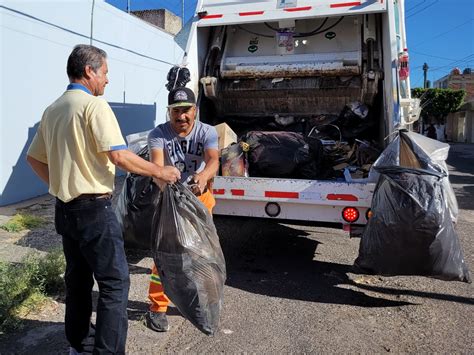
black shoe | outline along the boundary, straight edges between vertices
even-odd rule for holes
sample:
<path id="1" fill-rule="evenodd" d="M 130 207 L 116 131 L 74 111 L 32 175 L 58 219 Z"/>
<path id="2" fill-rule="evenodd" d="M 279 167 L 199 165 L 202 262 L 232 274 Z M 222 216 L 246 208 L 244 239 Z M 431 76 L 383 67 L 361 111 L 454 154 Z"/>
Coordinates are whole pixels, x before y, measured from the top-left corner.
<path id="1" fill-rule="evenodd" d="M 155 331 L 160 332 L 165 332 L 169 330 L 169 326 L 166 314 L 165 312 L 156 312 L 148 311 L 145 316 L 146 320 L 146 323 L 147 327 Z"/>

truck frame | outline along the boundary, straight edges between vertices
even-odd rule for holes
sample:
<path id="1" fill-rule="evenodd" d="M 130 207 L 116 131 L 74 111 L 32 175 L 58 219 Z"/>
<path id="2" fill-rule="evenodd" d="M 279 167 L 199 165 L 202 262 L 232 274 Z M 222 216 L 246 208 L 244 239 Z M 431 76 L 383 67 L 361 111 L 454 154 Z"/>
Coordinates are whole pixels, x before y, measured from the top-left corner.
<path id="1" fill-rule="evenodd" d="M 409 78 L 399 79 L 399 57 L 406 47 L 403 0 L 266 0 L 262 1 L 200 0 L 197 6 L 197 12 L 191 25 L 183 64 L 191 73 L 191 87 L 199 94 L 198 103 L 201 121 L 213 124 L 211 117 L 216 113 L 224 117 L 231 114 L 254 118 L 263 112 L 269 114 L 304 116 L 321 111 L 336 113 L 353 98 L 378 105 L 379 133 L 377 139 L 381 146 L 385 146 L 396 129 L 409 127 L 419 116 L 419 101 L 411 98 Z M 217 201 L 214 213 L 218 215 L 240 216 L 338 223 L 349 231 L 367 223 L 376 181 L 355 182 L 249 177 L 229 177 L 217 176 L 214 181 L 213 191 Z M 354 79 L 355 90 L 350 86 L 326 89 L 317 88 L 324 80 L 343 82 L 348 78 Z M 293 82 L 298 89 L 272 90 L 284 80 Z M 284 47 L 274 44 L 289 37 L 298 48 Z M 318 36 L 311 35 L 320 26 L 330 28 Z M 209 102 L 213 102 L 214 111 L 210 115 L 206 107 Z M 308 92 L 306 97 L 299 97 L 296 92 Z M 307 37 L 295 35 L 306 30 Z"/>

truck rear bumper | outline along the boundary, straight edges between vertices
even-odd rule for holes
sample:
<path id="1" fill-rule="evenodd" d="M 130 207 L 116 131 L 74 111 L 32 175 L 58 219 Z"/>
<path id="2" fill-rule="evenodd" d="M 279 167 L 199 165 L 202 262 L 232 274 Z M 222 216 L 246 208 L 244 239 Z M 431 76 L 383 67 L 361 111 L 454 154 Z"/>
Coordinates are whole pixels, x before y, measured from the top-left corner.
<path id="1" fill-rule="evenodd" d="M 338 223 L 347 223 L 343 217 L 343 210 L 347 207 L 356 208 L 359 213 L 358 219 L 352 223 L 363 224 L 367 223 L 366 214 L 370 207 L 372 195 L 375 187 L 375 183 L 356 183 L 334 182 L 310 180 L 262 178 L 216 177 L 213 190 L 217 203 L 213 213 L 220 215 L 226 215 L 281 219 Z"/>

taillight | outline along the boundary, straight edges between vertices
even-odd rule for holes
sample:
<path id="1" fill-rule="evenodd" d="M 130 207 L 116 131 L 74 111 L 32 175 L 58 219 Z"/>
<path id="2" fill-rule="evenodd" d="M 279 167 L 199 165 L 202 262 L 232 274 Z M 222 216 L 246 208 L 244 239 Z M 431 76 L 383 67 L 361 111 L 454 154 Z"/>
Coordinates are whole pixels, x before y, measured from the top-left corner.
<path id="1" fill-rule="evenodd" d="M 270 202 L 266 204 L 265 208 L 265 212 L 266 212 L 268 216 L 273 217 L 277 217 L 280 213 L 281 212 L 281 208 L 278 203 L 272 202 Z"/>
<path id="2" fill-rule="evenodd" d="M 342 212 L 342 216 L 345 221 L 349 223 L 353 223 L 357 221 L 359 218 L 359 210 L 358 212 L 357 208 L 351 207 L 345 207 Z"/>

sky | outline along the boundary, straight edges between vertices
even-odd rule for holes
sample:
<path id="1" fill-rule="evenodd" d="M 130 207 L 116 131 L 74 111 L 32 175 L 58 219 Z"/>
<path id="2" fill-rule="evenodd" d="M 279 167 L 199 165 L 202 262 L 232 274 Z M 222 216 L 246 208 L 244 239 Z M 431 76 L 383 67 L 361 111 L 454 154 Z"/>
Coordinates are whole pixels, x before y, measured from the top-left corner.
<path id="1" fill-rule="evenodd" d="M 422 67 L 425 61 L 428 65 L 428 78 L 432 83 L 447 74 L 455 67 L 462 70 L 467 67 L 474 68 L 474 0 L 405 0 L 405 14 L 407 41 L 410 63 L 411 87 L 423 87 L 423 74 Z"/>
<path id="2" fill-rule="evenodd" d="M 467 67 L 474 68 L 474 0 L 405 0 L 405 13 L 407 40 L 410 63 L 411 88 L 423 86 L 423 74 L 422 67 L 424 63 L 428 63 L 428 79 L 431 83 L 449 73 L 455 66 L 462 70 Z M 139 10 L 157 8 L 166 8 L 181 17 L 183 13 L 182 7 L 184 2 L 184 14 L 186 22 L 194 13 L 197 0 L 105 0 L 109 3 L 121 9 L 126 10 L 129 1 L 131 10 Z"/>

